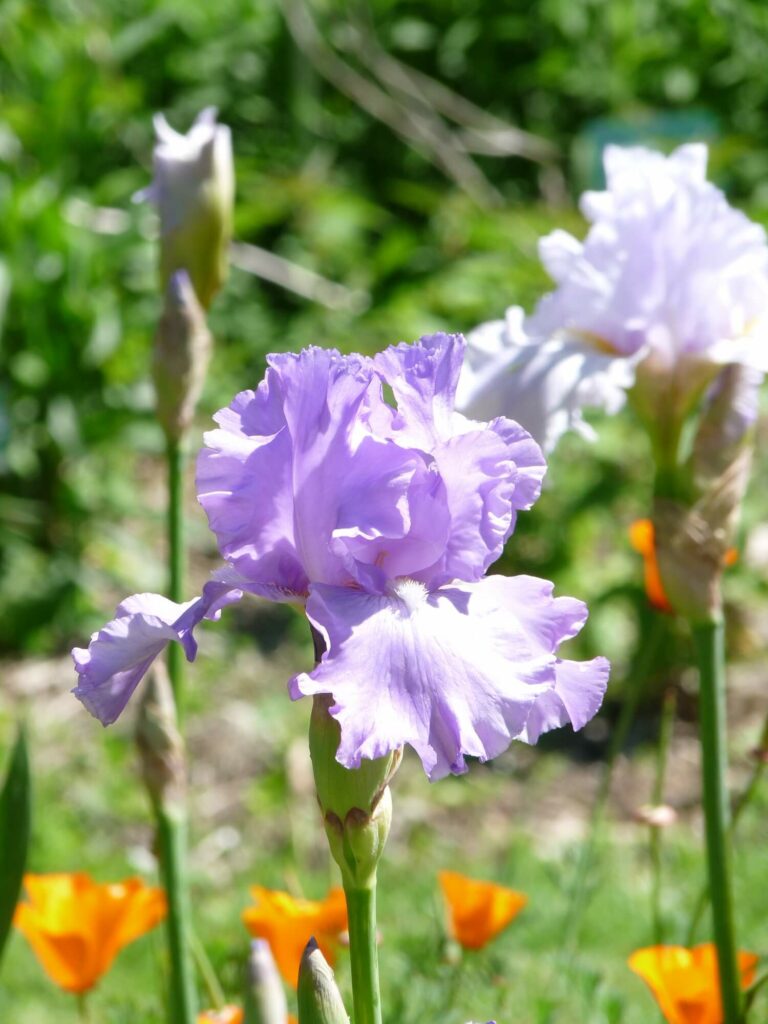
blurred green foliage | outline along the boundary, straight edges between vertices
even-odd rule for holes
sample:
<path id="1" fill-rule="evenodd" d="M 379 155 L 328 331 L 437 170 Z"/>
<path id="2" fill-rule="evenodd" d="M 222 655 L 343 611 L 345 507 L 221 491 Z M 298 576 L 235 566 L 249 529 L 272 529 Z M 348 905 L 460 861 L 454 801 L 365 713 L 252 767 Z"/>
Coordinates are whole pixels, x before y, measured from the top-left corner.
<path id="1" fill-rule="evenodd" d="M 129 589 L 163 586 L 159 557 L 146 558 L 163 504 L 152 469 L 161 441 L 153 422 L 148 353 L 157 310 L 153 211 L 130 204 L 133 192 L 147 183 L 152 143 L 151 112 L 162 109 L 183 130 L 201 107 L 214 103 L 234 133 L 238 180 L 237 238 L 264 246 L 347 287 L 351 301 L 329 310 L 235 269 L 212 314 L 217 350 L 199 421 L 261 375 L 265 352 L 314 343 L 369 350 L 437 328 L 466 329 L 517 301 L 530 305 L 547 285 L 536 258 L 536 238 L 556 225 L 580 229 L 574 212 L 551 205 L 567 180 L 574 193 L 589 182 L 600 143 L 613 136 L 677 141 L 705 129 L 713 142 L 715 175 L 755 212 L 768 205 L 768 126 L 763 115 L 768 97 L 768 8 L 759 0 L 633 0 L 496 4 L 488 0 L 373 0 L 340 7 L 327 1 L 310 7 L 322 38 L 348 66 L 365 72 L 367 37 L 400 61 L 439 80 L 483 109 L 553 143 L 555 159 L 548 172 L 524 159 L 477 157 L 477 166 L 504 203 L 493 210 L 479 205 L 419 151 L 337 89 L 297 47 L 283 13 L 292 2 L 226 0 L 207 6 L 182 0 L 4 0 L 0 13 L 0 651 L 58 650 L 103 618 L 105 604 Z M 524 527 L 516 564 L 566 581 L 575 562 L 581 595 L 593 597 L 626 580 L 626 560 L 612 556 L 585 590 L 585 570 L 606 523 L 641 511 L 647 482 L 640 446 L 637 466 L 627 467 L 622 433 L 594 455 L 576 442 L 577 468 L 567 467 L 534 532 Z M 568 537 L 558 527 L 559 515 L 574 521 Z"/>

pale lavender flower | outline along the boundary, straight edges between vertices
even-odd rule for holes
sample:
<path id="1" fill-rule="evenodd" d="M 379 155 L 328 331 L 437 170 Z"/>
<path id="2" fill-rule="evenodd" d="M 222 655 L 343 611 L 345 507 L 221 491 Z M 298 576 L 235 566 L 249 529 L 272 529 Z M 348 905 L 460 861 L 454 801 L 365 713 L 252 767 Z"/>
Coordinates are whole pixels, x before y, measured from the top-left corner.
<path id="1" fill-rule="evenodd" d="M 591 224 L 584 242 L 559 229 L 540 241 L 540 257 L 556 286 L 525 321 L 520 340 L 535 347 L 517 362 L 524 370 L 529 363 L 541 368 L 535 385 L 538 393 L 563 396 L 559 422 L 578 427 L 577 407 L 598 405 L 610 412 L 617 407 L 616 385 L 631 391 L 633 403 L 655 431 L 660 418 L 668 435 L 673 433 L 723 365 L 737 363 L 763 371 L 768 370 L 768 249 L 764 229 L 730 206 L 722 192 L 706 179 L 707 149 L 702 145 L 685 145 L 668 157 L 643 148 L 607 147 L 604 156 L 607 190 L 583 194 L 580 208 Z M 488 359 L 474 355 L 485 366 L 484 394 L 496 394 L 508 387 L 506 403 L 492 407 L 514 417 L 525 385 L 501 362 L 496 383 Z M 473 403 L 478 415 L 486 415 L 480 397 Z"/>
<path id="2" fill-rule="evenodd" d="M 113 720 L 152 659 L 169 640 L 178 640 L 193 657 L 192 627 L 247 590 L 270 598 L 304 603 L 309 620 L 324 640 L 325 654 L 312 672 L 298 674 L 290 683 L 290 695 L 333 694 L 330 712 L 341 724 L 340 763 L 350 768 L 408 743 L 416 750 L 430 779 L 465 770 L 465 754 L 485 760 L 502 752 L 514 737 L 534 742 L 541 732 L 570 721 L 578 728 L 597 712 L 609 672 L 604 658 L 580 664 L 557 659 L 558 644 L 578 633 L 588 614 L 581 601 L 553 597 L 551 583 L 528 577 L 484 576 L 513 529 L 516 514 L 537 499 L 546 464 L 539 447 L 517 423 L 500 417 L 487 424 L 472 422 L 453 410 L 464 345 L 460 336 L 437 335 L 391 348 L 372 359 L 313 348 L 296 355 L 270 356 L 266 378 L 256 391 L 242 392 L 217 418 L 198 463 L 198 494 L 228 566 L 195 602 L 175 608 L 147 603 L 143 616 L 136 599 L 75 658 L 81 680 L 75 692 L 102 721 Z M 389 385 L 397 406 L 386 403 L 381 385 Z"/>
<path id="3" fill-rule="evenodd" d="M 622 359 L 568 340 L 545 340 L 538 343 L 525 332 L 523 308 L 509 307 L 503 320 L 490 321 L 473 330 L 467 337 L 467 354 L 457 388 L 457 406 L 466 416 L 482 419 L 509 413 L 531 434 L 546 452 L 552 451 L 563 434 L 572 430 L 591 440 L 595 432 L 582 416 L 583 408 L 600 408 L 610 413 L 616 412 L 624 405 L 626 389 L 634 382 L 634 359 Z"/>

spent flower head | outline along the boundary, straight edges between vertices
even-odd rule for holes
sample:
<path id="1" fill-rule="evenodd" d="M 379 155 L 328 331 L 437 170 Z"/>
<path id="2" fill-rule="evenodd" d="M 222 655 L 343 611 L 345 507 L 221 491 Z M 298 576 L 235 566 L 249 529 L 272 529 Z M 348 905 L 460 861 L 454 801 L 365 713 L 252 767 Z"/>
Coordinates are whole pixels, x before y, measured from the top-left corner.
<path id="1" fill-rule="evenodd" d="M 583 602 L 553 595 L 553 584 L 537 578 L 485 575 L 514 529 L 517 513 L 535 503 L 546 466 L 540 448 L 516 422 L 500 417 L 486 424 L 469 420 L 455 411 L 455 393 L 464 351 L 463 338 L 439 334 L 390 348 L 371 359 L 316 348 L 270 357 L 266 377 L 255 391 L 245 391 L 215 417 L 219 428 L 206 435 L 197 470 L 198 494 L 227 565 L 207 584 L 200 599 L 179 605 L 156 595 L 138 594 L 119 605 L 115 619 L 93 637 L 89 648 L 73 651 L 79 681 L 74 693 L 105 724 L 115 720 L 152 661 L 170 641 L 181 642 L 190 661 L 197 651 L 192 628 L 248 591 L 274 600 L 301 603 L 325 650 L 314 670 L 296 675 L 289 684 L 290 696 L 332 694 L 330 713 L 342 730 L 336 758 L 347 769 L 411 744 L 431 779 L 466 770 L 466 754 L 485 760 L 498 756 L 514 738 L 535 742 L 543 731 L 568 723 L 580 729 L 600 707 L 608 675 L 606 659 L 578 662 L 558 659 L 558 645 L 578 633 L 588 616 Z M 396 404 L 385 401 L 383 385 L 390 387 Z"/>

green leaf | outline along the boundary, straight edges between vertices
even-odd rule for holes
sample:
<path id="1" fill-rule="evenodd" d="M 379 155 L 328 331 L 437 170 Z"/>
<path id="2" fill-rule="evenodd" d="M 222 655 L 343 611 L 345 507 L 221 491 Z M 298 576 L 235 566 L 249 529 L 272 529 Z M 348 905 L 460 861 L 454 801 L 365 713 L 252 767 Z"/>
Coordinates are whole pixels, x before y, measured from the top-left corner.
<path id="1" fill-rule="evenodd" d="M 26 731 L 23 725 L 19 725 L 18 733 L 0 796 L 0 960 L 9 933 L 22 884 L 30 836 L 31 802 L 30 778 Z"/>

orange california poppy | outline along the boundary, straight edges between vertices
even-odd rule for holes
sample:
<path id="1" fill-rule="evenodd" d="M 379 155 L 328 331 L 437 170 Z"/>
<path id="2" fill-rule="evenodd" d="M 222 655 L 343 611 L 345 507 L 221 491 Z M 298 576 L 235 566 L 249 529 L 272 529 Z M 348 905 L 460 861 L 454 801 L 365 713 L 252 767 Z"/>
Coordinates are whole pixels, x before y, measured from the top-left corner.
<path id="1" fill-rule="evenodd" d="M 441 871 L 438 876 L 450 915 L 451 933 L 464 949 L 480 949 L 498 935 L 517 915 L 528 902 L 528 898 L 523 894 L 492 882 L 475 880 L 452 871 Z"/>
<path id="2" fill-rule="evenodd" d="M 331 966 L 335 959 L 335 949 L 340 933 L 348 928 L 346 901 L 342 888 L 333 888 L 322 901 L 297 899 L 285 892 L 254 886 L 250 891 L 257 905 L 243 911 L 243 920 L 251 935 L 267 940 L 282 977 L 295 988 L 297 984 L 300 961 L 307 942 L 314 936 L 323 954 Z"/>
<path id="3" fill-rule="evenodd" d="M 28 901 L 17 904 L 13 923 L 26 937 L 49 976 L 67 992 L 82 993 L 90 989 L 109 968 L 120 949 L 153 928 L 166 914 L 165 895 L 161 889 L 148 887 L 137 877 L 117 883 L 99 884 L 84 873 L 57 873 L 44 875 L 26 874 L 24 880 Z"/>
<path id="4" fill-rule="evenodd" d="M 201 1012 L 197 1018 L 197 1024 L 242 1024 L 244 1017 L 244 1012 L 242 1008 L 232 1005 L 227 1005 L 218 1010 L 211 1009 Z"/>
<path id="5" fill-rule="evenodd" d="M 648 984 L 668 1024 L 722 1024 L 723 1018 L 716 951 L 714 943 L 706 943 L 690 949 L 677 946 L 655 946 L 638 950 L 629 957 L 628 966 Z M 753 983 L 758 958 L 755 954 L 741 951 L 738 956 L 742 987 L 746 988 Z"/>
<path id="6" fill-rule="evenodd" d="M 650 604 L 659 611 L 670 613 L 673 609 L 664 591 L 656 555 L 654 528 L 651 519 L 638 519 L 629 526 L 629 537 L 631 546 L 643 557 L 644 567 L 645 590 Z"/>

